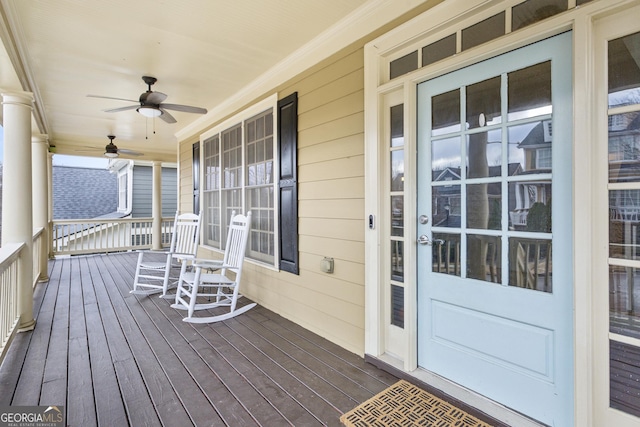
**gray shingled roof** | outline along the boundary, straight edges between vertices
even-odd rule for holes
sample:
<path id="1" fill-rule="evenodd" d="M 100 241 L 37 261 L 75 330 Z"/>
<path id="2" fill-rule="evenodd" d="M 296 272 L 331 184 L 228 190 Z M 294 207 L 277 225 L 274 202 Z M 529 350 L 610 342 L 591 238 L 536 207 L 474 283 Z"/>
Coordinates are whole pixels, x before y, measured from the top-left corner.
<path id="1" fill-rule="evenodd" d="M 116 212 L 118 199 L 117 176 L 104 169 L 97 169 L 62 166 L 53 166 L 53 219 L 79 219 L 92 218 Z"/>

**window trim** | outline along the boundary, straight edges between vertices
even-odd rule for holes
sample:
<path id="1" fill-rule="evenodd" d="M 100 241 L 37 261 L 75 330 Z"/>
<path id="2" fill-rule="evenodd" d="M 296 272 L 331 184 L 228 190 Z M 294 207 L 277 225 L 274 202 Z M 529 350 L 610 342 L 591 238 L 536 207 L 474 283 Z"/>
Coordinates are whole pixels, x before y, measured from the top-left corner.
<path id="1" fill-rule="evenodd" d="M 205 177 L 206 167 L 204 160 L 204 156 L 206 152 L 205 141 L 216 135 L 220 135 L 225 131 L 241 123 L 243 131 L 242 140 L 243 161 L 242 205 L 246 210 L 246 198 L 245 194 L 246 186 L 244 180 L 245 166 L 244 151 L 245 153 L 244 122 L 265 111 L 271 109 L 273 114 L 273 151 L 274 197 L 274 247 L 273 262 L 267 262 L 247 257 L 247 261 L 269 268 L 279 270 L 279 250 L 277 242 L 280 236 L 279 223 L 279 201 L 278 188 L 279 158 L 277 150 L 277 142 L 278 138 L 277 129 L 277 92 L 266 98 L 236 113 L 200 135 L 200 154 L 203 161 L 200 168 L 200 192 L 201 208 L 203 215 L 203 226 L 201 232 L 205 232 L 207 217 L 207 210 L 205 192 L 207 188 L 207 182 Z M 202 247 L 217 253 L 225 252 L 221 248 L 210 245 L 202 238 Z M 217 191 L 223 191 L 222 187 Z M 227 226 L 221 223 L 221 227 Z"/>

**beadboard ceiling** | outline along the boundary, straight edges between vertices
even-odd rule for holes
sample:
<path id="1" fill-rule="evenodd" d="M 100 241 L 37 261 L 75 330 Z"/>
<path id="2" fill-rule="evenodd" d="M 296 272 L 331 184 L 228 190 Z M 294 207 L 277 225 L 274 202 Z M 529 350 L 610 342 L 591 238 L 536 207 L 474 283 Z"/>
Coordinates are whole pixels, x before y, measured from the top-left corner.
<path id="1" fill-rule="evenodd" d="M 212 110 L 313 41 L 324 36 L 343 20 L 361 13 L 375 1 L 365 0 L 28 0 L 0 0 L 0 35 L 4 44 L 0 48 L 0 91 L 26 90 L 34 93 L 36 104 L 34 116 L 34 133 L 46 133 L 59 154 L 101 156 L 108 141 L 107 134 L 115 134 L 117 147 L 144 152 L 147 160 L 176 161 L 176 134 L 202 116 L 183 112 L 171 112 L 178 123 L 168 124 L 159 119 L 147 119 L 133 110 L 111 113 L 102 110 L 133 105 L 125 101 L 86 97 L 90 94 L 136 100 L 147 88 L 141 77 L 147 75 L 158 79 L 152 90 L 165 93 L 168 97 L 165 102 L 197 106 Z"/>

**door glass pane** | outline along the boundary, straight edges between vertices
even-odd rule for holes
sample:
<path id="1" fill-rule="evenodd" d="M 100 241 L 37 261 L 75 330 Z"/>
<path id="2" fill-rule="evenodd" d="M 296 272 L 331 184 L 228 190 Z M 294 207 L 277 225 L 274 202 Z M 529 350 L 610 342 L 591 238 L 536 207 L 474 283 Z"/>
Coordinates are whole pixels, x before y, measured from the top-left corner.
<path id="1" fill-rule="evenodd" d="M 568 6 L 568 0 L 528 0 L 512 8 L 512 31 L 516 30 L 540 21 L 567 10 Z"/>
<path id="2" fill-rule="evenodd" d="M 390 112 L 391 136 L 390 141 L 391 147 L 396 147 L 404 145 L 404 137 L 403 116 L 404 118 L 403 109 L 403 104 L 399 104 L 390 108 Z"/>
<path id="3" fill-rule="evenodd" d="M 461 224 L 461 185 L 447 185 L 445 186 L 434 186 L 432 190 L 432 207 L 433 225 L 437 227 L 448 227 L 459 228 Z"/>
<path id="4" fill-rule="evenodd" d="M 640 359 L 640 350 L 638 347 L 614 341 L 610 341 L 610 391 L 610 406 L 630 414 L 640 417 L 640 399 L 637 398 L 640 394 L 640 367 L 638 363 Z"/>
<path id="5" fill-rule="evenodd" d="M 501 230 L 502 202 L 501 182 L 490 183 L 472 184 L 466 186 L 467 192 L 466 199 L 467 209 L 466 213 L 467 219 L 467 227 L 474 229 L 486 229 Z"/>
<path id="6" fill-rule="evenodd" d="M 404 328 L 404 287 L 396 285 L 391 285 L 391 324 L 400 328 Z"/>
<path id="7" fill-rule="evenodd" d="M 551 202 L 552 204 L 551 193 L 552 186 L 550 179 L 541 179 L 534 181 L 519 181 L 509 183 L 509 228 L 514 230 L 536 232 L 551 233 L 552 227 Z"/>
<path id="8" fill-rule="evenodd" d="M 636 268 L 610 265 L 609 270 L 609 295 L 610 317 L 610 331 L 619 334 L 636 338 L 640 338 L 640 269 Z"/>
<path id="9" fill-rule="evenodd" d="M 404 270 L 403 241 L 391 241 L 391 279 L 396 281 L 403 282 L 404 276 Z"/>
<path id="10" fill-rule="evenodd" d="M 432 135 L 435 136 L 442 135 L 453 132 L 459 132 L 461 128 L 460 125 L 460 91 L 456 89 L 452 91 L 437 95 L 432 98 Z"/>
<path id="11" fill-rule="evenodd" d="M 404 222 L 404 208 L 403 204 L 404 198 L 403 196 L 391 196 L 391 236 L 403 236 Z"/>
<path id="12" fill-rule="evenodd" d="M 623 37 L 608 42 L 608 103 L 610 107 L 634 104 L 640 103 L 640 32 Z"/>
<path id="13" fill-rule="evenodd" d="M 508 73 L 507 77 L 508 81 L 508 120 L 510 121 L 533 117 L 545 114 L 551 114 L 552 110 L 551 97 L 551 62 L 547 61 L 523 69 Z"/>
<path id="14" fill-rule="evenodd" d="M 609 178 L 610 182 L 640 182 L 640 112 L 627 113 L 608 116 L 608 136 L 609 170 Z"/>
<path id="15" fill-rule="evenodd" d="M 633 260 L 640 260 L 640 252 L 638 226 L 640 223 L 640 190 L 613 190 L 609 192 L 609 216 L 610 220 L 609 229 L 609 257 Z"/>
<path id="16" fill-rule="evenodd" d="M 448 179 L 460 180 L 461 152 L 460 137 L 455 137 L 453 138 L 442 139 L 432 141 L 432 168 L 434 175 L 434 180 L 438 181 Z"/>
<path id="17" fill-rule="evenodd" d="M 480 22 L 462 30 L 462 50 L 466 50 L 499 37 L 505 34 L 505 12 L 501 12 Z"/>
<path id="18" fill-rule="evenodd" d="M 434 272 L 458 276 L 461 276 L 460 251 L 460 234 L 438 233 L 433 233 L 433 253 L 432 251 L 433 260 L 432 271 Z"/>
<path id="19" fill-rule="evenodd" d="M 471 129 L 488 125 L 496 124 L 501 122 L 501 78 L 498 76 L 466 87 L 466 118 L 467 128 Z"/>
<path id="20" fill-rule="evenodd" d="M 391 61 L 390 66 L 390 79 L 393 79 L 397 77 L 408 73 L 418 68 L 418 51 L 415 51 L 395 60 Z"/>
<path id="21" fill-rule="evenodd" d="M 497 236 L 490 236 L 474 234 L 469 234 L 467 237 L 467 278 L 476 279 L 496 283 L 501 283 L 501 237 Z"/>
<path id="22" fill-rule="evenodd" d="M 509 285 L 517 287 L 546 292 L 552 292 L 552 243 L 550 239 L 533 239 L 527 238 L 513 237 L 509 239 Z"/>
<path id="23" fill-rule="evenodd" d="M 453 34 L 428 45 L 422 48 L 422 66 L 426 66 L 448 57 L 453 56 L 456 52 L 456 34 Z"/>
<path id="24" fill-rule="evenodd" d="M 403 191 L 404 187 L 404 150 L 395 150 L 391 152 L 391 191 Z"/>
<path id="25" fill-rule="evenodd" d="M 552 131 L 551 120 L 543 120 L 516 126 L 509 127 L 508 132 L 508 156 L 510 165 L 519 165 L 510 175 L 535 172 L 548 172 L 551 168 L 552 140 Z"/>
<path id="26" fill-rule="evenodd" d="M 502 153 L 501 130 L 496 129 L 491 131 L 475 133 L 467 135 L 467 156 L 468 174 L 467 178 L 475 178 L 494 177 L 501 176 Z"/>

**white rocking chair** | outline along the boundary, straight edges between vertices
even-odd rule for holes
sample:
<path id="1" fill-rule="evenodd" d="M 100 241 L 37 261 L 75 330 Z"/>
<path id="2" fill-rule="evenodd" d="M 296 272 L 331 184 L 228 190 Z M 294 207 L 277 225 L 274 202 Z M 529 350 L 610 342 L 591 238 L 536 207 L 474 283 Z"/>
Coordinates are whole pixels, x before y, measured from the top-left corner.
<path id="1" fill-rule="evenodd" d="M 193 323 L 210 323 L 225 320 L 243 313 L 254 307 L 255 303 L 248 304 L 237 308 L 237 302 L 241 295 L 239 295 L 239 289 L 246 246 L 250 229 L 251 211 L 246 216 L 240 215 L 231 216 L 223 262 L 196 260 L 194 264 L 195 272 L 182 272 L 179 279 L 174 303 L 171 307 L 182 310 L 188 310 L 188 315 L 183 321 Z M 194 311 L 212 309 L 217 307 L 228 307 L 229 311 L 223 314 L 207 317 L 193 317 Z M 211 270 L 220 270 L 220 273 L 210 273 Z M 196 302 L 197 298 L 201 301 L 204 299 L 211 302 Z M 233 278 L 229 277 L 228 273 L 233 273 Z"/>
<path id="2" fill-rule="evenodd" d="M 174 223 L 171 244 L 168 252 L 148 250 L 140 252 L 135 274 L 133 288 L 130 293 L 138 295 L 148 295 L 160 293 L 162 298 L 167 298 L 167 291 L 177 283 L 177 278 L 176 272 L 185 269 L 188 262 L 195 260 L 196 253 L 199 242 L 200 215 L 188 213 L 179 215 L 177 212 Z"/>

